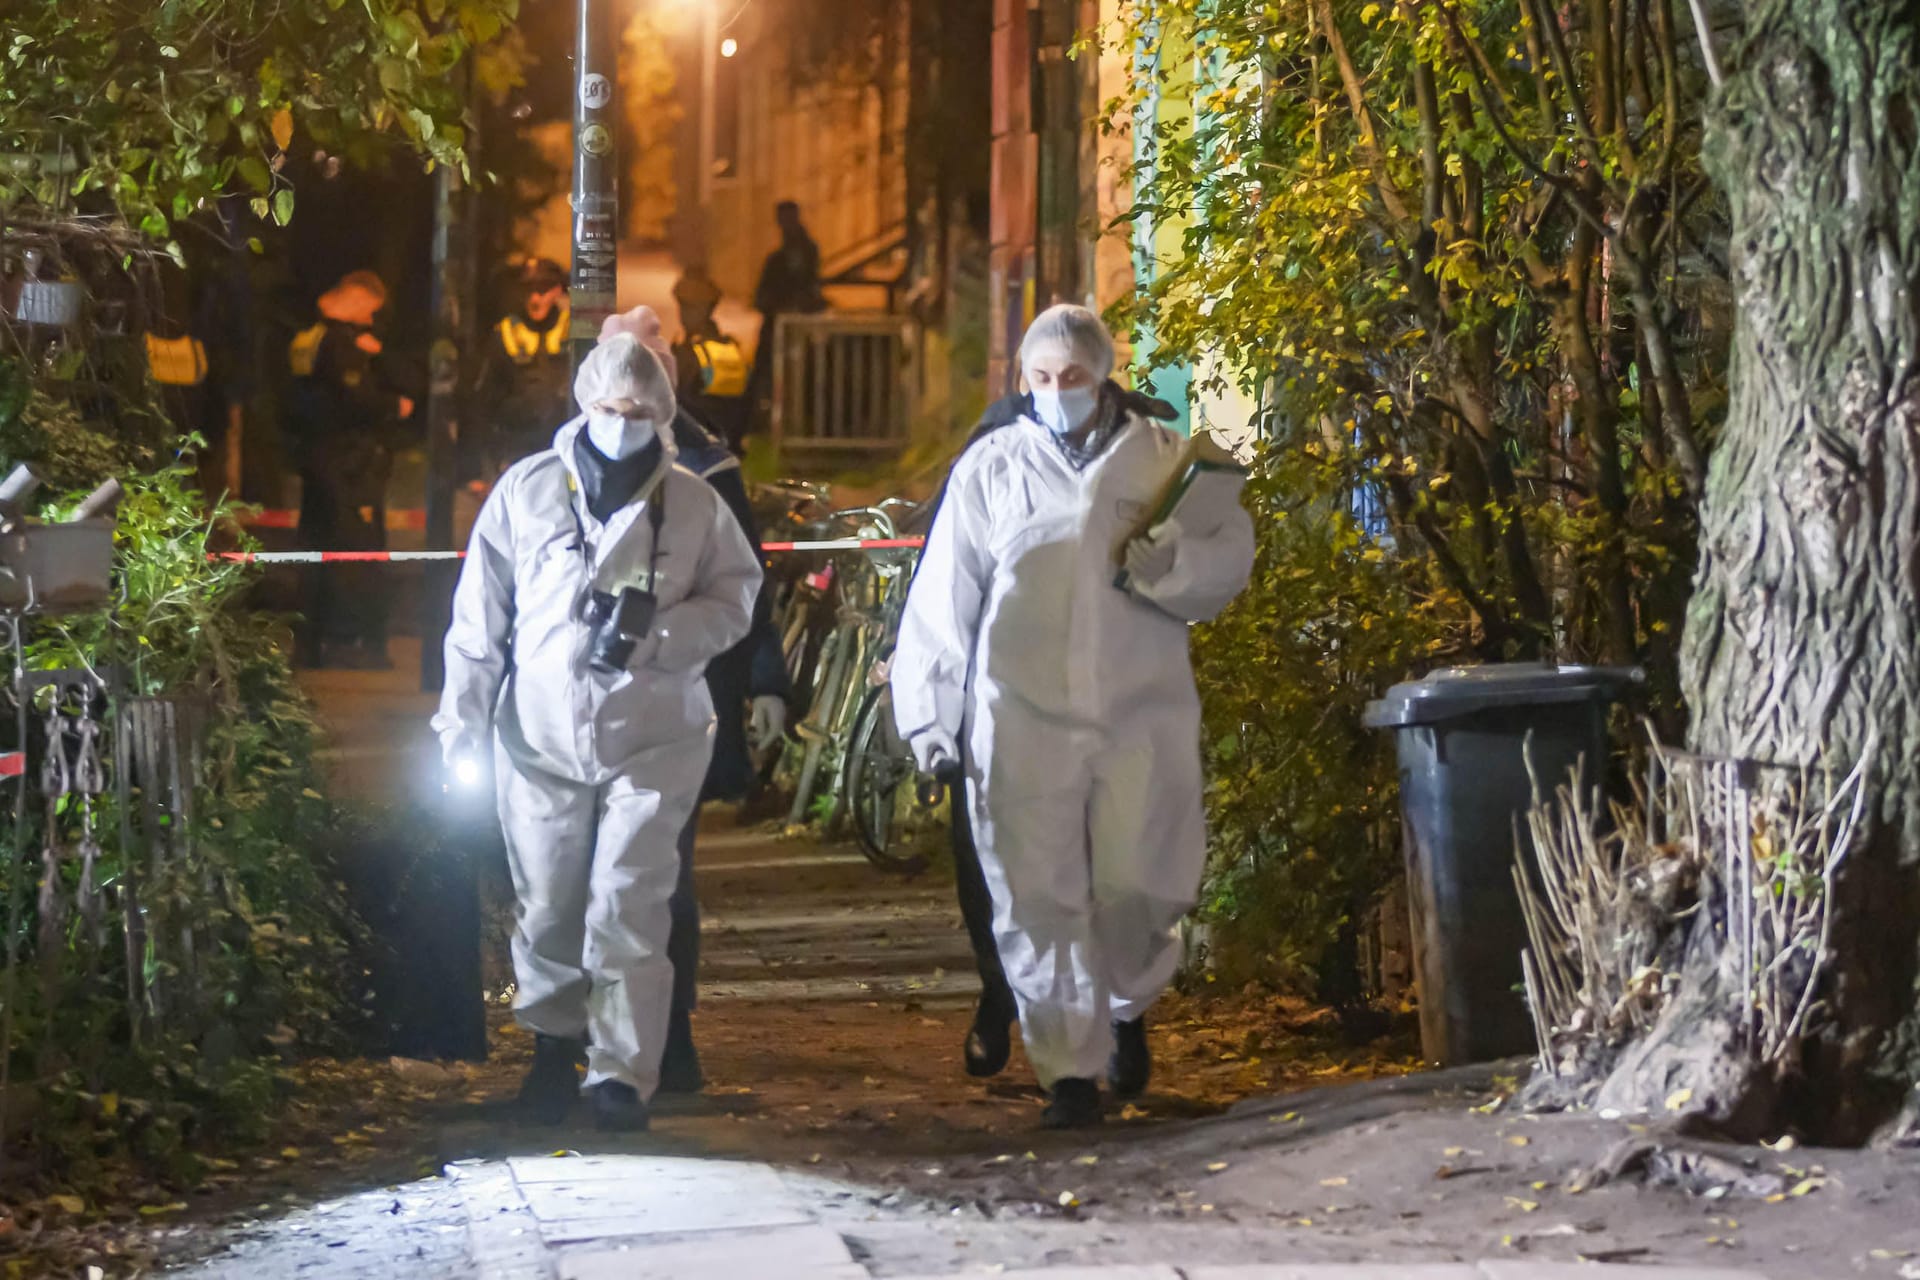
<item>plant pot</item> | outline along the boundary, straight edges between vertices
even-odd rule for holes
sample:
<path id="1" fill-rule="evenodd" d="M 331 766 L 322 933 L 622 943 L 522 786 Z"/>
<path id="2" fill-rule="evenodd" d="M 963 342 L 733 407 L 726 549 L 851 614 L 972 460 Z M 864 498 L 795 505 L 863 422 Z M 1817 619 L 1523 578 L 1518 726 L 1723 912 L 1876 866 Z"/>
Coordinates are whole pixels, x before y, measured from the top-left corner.
<path id="1" fill-rule="evenodd" d="M 29 280 L 21 284 L 14 317 L 17 321 L 33 325 L 64 329 L 78 324 L 84 295 L 79 283 L 71 281 L 47 281 Z"/>
<path id="2" fill-rule="evenodd" d="M 27 524 L 0 535 L 0 611 L 45 614 L 77 612 L 100 608 L 111 602 L 114 522 L 106 518 L 59 524 Z"/>

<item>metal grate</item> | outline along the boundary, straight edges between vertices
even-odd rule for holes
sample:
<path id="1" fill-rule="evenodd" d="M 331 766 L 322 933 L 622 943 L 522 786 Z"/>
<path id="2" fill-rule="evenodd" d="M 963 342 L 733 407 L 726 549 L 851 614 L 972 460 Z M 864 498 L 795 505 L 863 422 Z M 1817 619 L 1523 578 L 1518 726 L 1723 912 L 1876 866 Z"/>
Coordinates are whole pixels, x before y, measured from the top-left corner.
<path id="1" fill-rule="evenodd" d="M 776 321 L 772 427 L 774 444 L 778 450 L 884 452 L 902 449 L 909 440 L 913 409 L 914 355 L 910 321 L 886 315 L 828 314 L 782 316 Z"/>

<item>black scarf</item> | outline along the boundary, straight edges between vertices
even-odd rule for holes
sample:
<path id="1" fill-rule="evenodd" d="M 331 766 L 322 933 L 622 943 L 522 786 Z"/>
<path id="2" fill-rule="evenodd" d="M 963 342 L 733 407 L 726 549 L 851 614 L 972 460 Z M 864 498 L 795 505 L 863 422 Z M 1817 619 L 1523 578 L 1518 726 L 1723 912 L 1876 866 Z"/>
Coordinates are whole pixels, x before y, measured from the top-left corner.
<path id="1" fill-rule="evenodd" d="M 636 453 L 624 459 L 610 459 L 593 445 L 587 431 L 582 428 L 576 440 L 576 461 L 588 511 L 603 524 L 631 501 L 659 466 L 662 458 L 663 444 L 658 434 Z"/>

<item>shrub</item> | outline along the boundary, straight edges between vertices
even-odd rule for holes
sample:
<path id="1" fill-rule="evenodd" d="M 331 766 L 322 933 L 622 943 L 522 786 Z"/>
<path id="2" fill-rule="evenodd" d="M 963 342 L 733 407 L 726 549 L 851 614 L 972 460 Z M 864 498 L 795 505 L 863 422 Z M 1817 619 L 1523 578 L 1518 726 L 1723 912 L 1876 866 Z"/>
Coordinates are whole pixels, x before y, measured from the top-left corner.
<path id="1" fill-rule="evenodd" d="M 272 1061 L 288 1051 L 343 1048 L 362 1024 L 366 970 L 355 944 L 359 932 L 332 867 L 343 837 L 340 816 L 321 794 L 313 712 L 294 682 L 280 627 L 243 607 L 254 569 L 208 556 L 234 515 L 224 503 L 207 510 L 184 462 L 154 472 L 126 478 L 116 540 L 117 603 L 99 614 L 29 621 L 29 668 L 114 670 L 129 697 L 189 697 L 207 711 L 203 763 L 193 791 L 192 821 L 161 862 L 122 842 L 111 790 L 90 816 L 100 847 L 95 877 L 110 907 L 97 927 L 74 915 L 63 921 L 57 955 L 41 948 L 32 884 L 48 829 L 70 849 L 81 837 L 87 806 L 70 805 L 29 825 L 28 841 L 0 871 L 0 894 L 17 895 L 29 917 L 20 934 L 11 1077 L 37 1086 L 40 1152 L 63 1167 L 129 1145 L 176 1171 L 194 1141 L 214 1133 L 247 1137 L 271 1116 Z M 129 871 L 136 872 L 146 949 L 130 962 L 119 934 Z M 68 896 L 78 884 L 79 867 L 71 857 L 62 866 Z"/>
<path id="2" fill-rule="evenodd" d="M 1351 983 L 1351 975 L 1325 972 L 1342 927 L 1357 920 L 1398 874 L 1396 772 L 1389 736 L 1361 726 L 1363 707 L 1393 682 L 1443 663 L 1465 646 L 1468 612 L 1460 599 L 1433 583 L 1426 560 L 1400 556 L 1388 541 L 1371 539 L 1347 505 L 1331 505 L 1319 495 L 1353 491 L 1340 463 L 1312 446 L 1263 452 L 1247 489 L 1259 540 L 1253 581 L 1232 607 L 1195 637 L 1195 668 L 1203 704 L 1211 854 L 1202 906 L 1213 968 L 1227 981 L 1258 979 L 1289 987 Z"/>

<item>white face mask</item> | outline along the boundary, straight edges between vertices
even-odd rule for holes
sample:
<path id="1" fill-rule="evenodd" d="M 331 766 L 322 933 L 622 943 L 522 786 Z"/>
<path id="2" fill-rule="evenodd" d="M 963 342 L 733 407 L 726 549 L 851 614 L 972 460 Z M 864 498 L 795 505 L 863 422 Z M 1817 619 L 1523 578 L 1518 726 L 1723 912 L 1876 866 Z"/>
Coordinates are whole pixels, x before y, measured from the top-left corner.
<path id="1" fill-rule="evenodd" d="M 590 441 L 600 453 L 610 459 L 619 460 L 630 457 L 646 447 L 658 435 L 656 425 L 650 417 L 628 417 L 615 413 L 592 413 L 588 415 L 587 428 Z"/>
<path id="2" fill-rule="evenodd" d="M 1055 435 L 1069 435 L 1081 429 L 1091 418 L 1098 406 L 1098 386 L 1085 386 L 1066 390 L 1052 389 L 1035 389 L 1032 393 L 1036 416 L 1039 422 Z"/>

